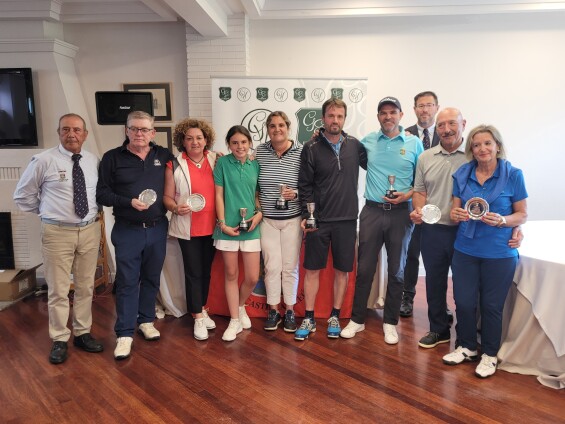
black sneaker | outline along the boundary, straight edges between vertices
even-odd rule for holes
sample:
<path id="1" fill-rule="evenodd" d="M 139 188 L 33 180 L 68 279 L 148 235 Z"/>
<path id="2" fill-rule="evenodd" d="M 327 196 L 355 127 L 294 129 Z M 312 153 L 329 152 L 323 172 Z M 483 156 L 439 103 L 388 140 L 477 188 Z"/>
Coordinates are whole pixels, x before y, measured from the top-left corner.
<path id="1" fill-rule="evenodd" d="M 297 325 L 295 317 L 295 314 L 293 310 L 287 310 L 285 314 L 284 325 L 284 331 L 287 332 L 294 333 L 297 329 Z"/>
<path id="2" fill-rule="evenodd" d="M 401 303 L 399 316 L 404 317 L 411 317 L 413 314 L 413 301 L 410 297 L 404 296 Z"/>
<path id="3" fill-rule="evenodd" d="M 270 309 L 266 320 L 264 326 L 264 330 L 271 331 L 273 331 L 277 329 L 279 324 L 281 323 L 281 318 L 280 314 L 277 310 L 271 309 Z"/>
<path id="4" fill-rule="evenodd" d="M 442 343 L 450 343 L 450 335 L 441 335 L 435 332 L 428 332 L 425 336 L 421 338 L 418 344 L 420 347 L 427 348 L 432 348 Z"/>

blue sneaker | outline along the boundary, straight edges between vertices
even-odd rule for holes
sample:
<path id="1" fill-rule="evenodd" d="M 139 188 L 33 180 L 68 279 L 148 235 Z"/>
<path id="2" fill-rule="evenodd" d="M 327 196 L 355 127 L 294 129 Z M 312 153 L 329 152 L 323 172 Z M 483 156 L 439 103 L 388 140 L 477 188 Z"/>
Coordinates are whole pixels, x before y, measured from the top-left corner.
<path id="1" fill-rule="evenodd" d="M 341 330 L 339 320 L 340 319 L 336 316 L 330 316 L 330 317 L 327 322 L 328 322 L 327 335 L 328 338 L 339 338 L 339 337 Z"/>
<path id="2" fill-rule="evenodd" d="M 295 336 L 295 340 L 300 340 L 300 341 L 304 340 L 309 337 L 310 333 L 314 333 L 316 330 L 316 324 L 314 320 L 309 318 L 304 318 L 301 325 L 297 331 L 296 329 Z"/>

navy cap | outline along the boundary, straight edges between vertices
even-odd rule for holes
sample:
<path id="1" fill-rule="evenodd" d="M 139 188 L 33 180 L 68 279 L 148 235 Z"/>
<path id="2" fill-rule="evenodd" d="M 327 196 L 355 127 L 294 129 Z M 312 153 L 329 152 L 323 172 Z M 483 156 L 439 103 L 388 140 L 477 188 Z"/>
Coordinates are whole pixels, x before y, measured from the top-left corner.
<path id="1" fill-rule="evenodd" d="M 391 96 L 387 96 L 381 100 L 380 101 L 378 105 L 378 112 L 380 112 L 380 110 L 384 105 L 389 104 L 394 106 L 400 110 L 402 113 L 402 109 L 399 100 L 396 98 Z"/>

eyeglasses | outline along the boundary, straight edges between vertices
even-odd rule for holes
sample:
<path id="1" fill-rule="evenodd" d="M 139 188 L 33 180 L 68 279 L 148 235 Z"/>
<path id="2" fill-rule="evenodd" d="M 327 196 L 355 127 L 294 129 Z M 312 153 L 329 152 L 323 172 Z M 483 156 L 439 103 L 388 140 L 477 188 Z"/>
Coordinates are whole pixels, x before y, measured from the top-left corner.
<path id="1" fill-rule="evenodd" d="M 62 127 L 64 128 L 60 128 L 60 133 L 67 134 L 71 132 L 73 132 L 76 134 L 80 134 L 85 130 L 81 128 L 76 127 L 78 128 Z"/>
<path id="2" fill-rule="evenodd" d="M 143 133 L 141 134 L 147 134 L 154 130 L 150 128 L 139 128 L 135 127 L 131 126 L 133 127 L 127 127 L 128 130 L 135 134 L 139 132 Z"/>
<path id="3" fill-rule="evenodd" d="M 432 103 L 427 103 L 429 104 L 420 104 L 415 107 L 419 110 L 430 109 L 436 106 L 436 105 Z"/>

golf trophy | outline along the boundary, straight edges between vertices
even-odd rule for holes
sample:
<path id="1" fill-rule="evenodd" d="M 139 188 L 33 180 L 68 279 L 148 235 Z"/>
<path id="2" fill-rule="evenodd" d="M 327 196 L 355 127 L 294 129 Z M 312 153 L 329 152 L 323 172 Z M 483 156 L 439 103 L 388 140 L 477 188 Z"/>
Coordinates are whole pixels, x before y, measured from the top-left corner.
<path id="1" fill-rule="evenodd" d="M 288 210 L 288 202 L 283 196 L 283 191 L 287 188 L 287 184 L 278 184 L 279 190 L 280 195 L 276 201 L 275 208 L 277 210 Z"/>
<path id="2" fill-rule="evenodd" d="M 307 209 L 310 214 L 310 216 L 306 219 L 305 228 L 308 229 L 315 229 L 317 228 L 317 224 L 316 219 L 314 216 L 315 207 L 315 203 L 311 202 L 313 203 L 307 203 Z"/>
<path id="3" fill-rule="evenodd" d="M 145 189 L 147 190 L 142 191 L 138 197 L 139 200 L 143 203 L 149 207 L 150 206 L 154 204 L 157 199 L 157 194 L 154 190 L 150 189 Z"/>
<path id="4" fill-rule="evenodd" d="M 390 185 L 389 189 L 386 190 L 386 194 L 385 195 L 387 198 L 394 199 L 398 196 L 396 194 L 395 196 L 396 190 L 393 186 L 395 181 L 395 175 L 389 175 L 388 178 Z"/>
<path id="5" fill-rule="evenodd" d="M 240 232 L 246 232 L 249 230 L 249 226 L 246 220 L 245 219 L 247 212 L 247 208 L 240 208 L 239 210 L 242 218 L 241 222 L 240 222 L 238 227 Z"/>

